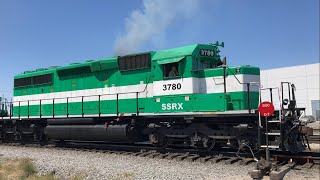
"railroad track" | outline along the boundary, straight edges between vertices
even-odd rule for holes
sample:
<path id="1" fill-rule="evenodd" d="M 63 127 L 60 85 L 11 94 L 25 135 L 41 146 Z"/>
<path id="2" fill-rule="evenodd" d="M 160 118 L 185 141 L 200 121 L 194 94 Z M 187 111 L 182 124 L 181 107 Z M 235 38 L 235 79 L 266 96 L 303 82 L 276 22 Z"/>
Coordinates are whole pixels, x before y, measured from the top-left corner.
<path id="1" fill-rule="evenodd" d="M 161 149 L 155 148 L 154 146 L 137 144 L 139 145 L 121 145 L 117 144 L 112 145 L 84 143 L 68 143 L 62 146 L 49 145 L 41 146 L 37 144 L 28 144 L 22 145 L 18 143 L 3 143 L 5 144 L 0 144 L 0 146 L 17 146 L 39 148 L 52 148 L 60 150 L 86 151 L 90 152 L 94 152 L 108 154 L 114 154 L 135 156 L 152 158 L 172 160 L 193 162 L 212 163 L 221 163 L 232 164 L 236 163 L 246 165 L 258 162 L 256 157 L 260 157 L 260 152 L 254 154 L 254 158 L 251 153 L 244 152 L 228 151 L 210 151 L 210 152 L 193 149 L 187 149 L 182 147 Z"/>
<path id="2" fill-rule="evenodd" d="M 308 151 L 295 154 L 279 151 L 270 151 L 271 162 L 264 161 L 264 151 L 260 151 L 253 154 L 250 152 L 238 152 L 225 149 L 221 149 L 216 151 L 203 151 L 195 149 L 180 147 L 161 149 L 156 148 L 149 144 L 104 144 L 82 143 L 67 143 L 63 145 L 55 145 L 51 144 L 43 146 L 35 143 L 27 144 L 23 145 L 19 143 L 3 143 L 5 144 L 0 144 L 0 146 L 17 146 L 37 148 L 53 148 L 59 150 L 88 151 L 86 152 L 109 154 L 113 154 L 151 158 L 164 159 L 171 160 L 192 162 L 209 163 L 213 164 L 218 163 L 241 165 L 245 166 L 250 165 L 257 167 L 249 173 L 253 179 L 259 179 L 265 175 L 269 175 L 271 179 L 279 179 L 283 178 L 286 172 L 298 165 L 300 169 L 307 169 L 312 168 L 316 164 L 320 164 L 320 152 L 314 152 Z M 261 159 L 258 162 L 257 159 Z"/>
<path id="3" fill-rule="evenodd" d="M 38 145 L 40 144 L 32 143 L 23 145 L 19 143 L 4 143 L 0 145 L 11 146 L 33 147 L 38 148 L 53 148 L 63 150 L 85 151 L 94 152 L 104 153 L 109 154 L 118 154 L 145 157 L 155 158 L 177 160 L 194 162 L 192 161 L 203 162 L 209 162 L 213 163 L 224 162 L 227 164 L 233 164 L 238 162 L 245 165 L 257 162 L 257 159 L 264 157 L 265 152 L 263 151 L 256 152 L 252 154 L 251 152 L 241 152 L 233 151 L 229 149 L 222 149 L 214 151 L 205 151 L 194 149 L 182 147 L 178 147 L 162 149 L 156 148 L 149 144 L 105 144 L 83 143 L 67 143 L 63 145 L 55 145 L 51 144 L 43 146 Z M 303 152 L 296 154 L 291 154 L 286 152 L 278 151 L 270 151 L 271 160 L 274 164 L 293 162 L 308 167 L 312 167 L 313 164 L 320 164 L 320 152 L 313 152 L 309 151 Z"/>
<path id="4" fill-rule="evenodd" d="M 250 176 L 254 179 L 262 179 L 264 175 L 268 175 L 270 180 L 278 180 L 283 179 L 283 178 L 287 172 L 288 172 L 292 169 L 298 167 L 298 169 L 308 169 L 312 168 L 315 164 L 320 164 L 320 152 L 307 151 L 294 154 L 286 152 L 278 151 L 270 151 L 271 162 L 268 162 L 263 159 L 260 159 L 255 169 L 250 172 L 249 171 Z"/>
<path id="5" fill-rule="evenodd" d="M 211 152 L 197 150 L 193 149 L 186 149 L 181 147 L 179 148 L 173 148 L 159 149 L 149 146 L 143 146 L 145 147 L 137 146 L 131 146 L 129 149 L 126 145 L 122 147 L 117 145 L 113 146 L 108 145 L 107 147 L 101 147 L 97 148 L 91 145 L 84 147 L 83 146 L 79 148 L 77 143 L 76 145 L 72 145 L 61 147 L 64 149 L 69 149 L 90 151 L 108 153 L 120 154 L 137 156 L 144 157 L 163 159 L 175 160 L 182 161 L 187 161 L 191 162 L 195 161 L 200 162 L 212 162 L 210 163 L 224 162 L 227 164 L 232 164 L 238 162 L 245 165 L 256 162 L 256 158 L 252 158 L 252 154 L 240 152 L 240 153 L 232 151 L 209 151 Z M 260 154 L 256 154 L 257 156 Z"/>

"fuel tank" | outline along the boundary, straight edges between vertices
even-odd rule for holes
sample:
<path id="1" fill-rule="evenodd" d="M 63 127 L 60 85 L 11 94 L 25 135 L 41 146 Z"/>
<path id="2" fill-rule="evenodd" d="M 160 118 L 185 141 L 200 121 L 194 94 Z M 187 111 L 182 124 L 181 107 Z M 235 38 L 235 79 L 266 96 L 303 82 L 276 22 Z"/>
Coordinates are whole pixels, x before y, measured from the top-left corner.
<path id="1" fill-rule="evenodd" d="M 138 137 L 135 129 L 131 127 L 131 126 L 127 124 L 117 125 L 108 125 L 110 126 L 102 125 L 81 125 L 49 125 L 45 128 L 45 132 L 49 138 L 56 140 L 65 140 L 88 141 L 95 141 L 118 142 L 131 142 L 137 139 Z"/>

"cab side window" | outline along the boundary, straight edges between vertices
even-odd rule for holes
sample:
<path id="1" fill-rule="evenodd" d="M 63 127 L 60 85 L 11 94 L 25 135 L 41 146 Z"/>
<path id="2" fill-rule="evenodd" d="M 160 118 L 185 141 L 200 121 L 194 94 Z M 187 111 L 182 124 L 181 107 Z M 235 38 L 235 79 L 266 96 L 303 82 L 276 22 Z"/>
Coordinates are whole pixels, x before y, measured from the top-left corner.
<path id="1" fill-rule="evenodd" d="M 210 68 L 216 68 L 217 67 L 213 62 L 207 61 L 201 61 L 202 70 L 203 69 L 210 69 L 208 68 L 212 69 Z"/>
<path id="2" fill-rule="evenodd" d="M 170 63 L 168 64 L 164 64 L 163 67 L 164 77 L 171 78 L 180 76 L 179 71 L 179 64 L 177 63 Z"/>

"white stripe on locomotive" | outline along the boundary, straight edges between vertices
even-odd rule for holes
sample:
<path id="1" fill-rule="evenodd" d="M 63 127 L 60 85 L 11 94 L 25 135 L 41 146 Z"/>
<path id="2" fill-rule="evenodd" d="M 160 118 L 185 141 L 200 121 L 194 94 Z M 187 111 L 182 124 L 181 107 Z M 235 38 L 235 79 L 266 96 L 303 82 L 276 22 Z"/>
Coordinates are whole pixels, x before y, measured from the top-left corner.
<path id="1" fill-rule="evenodd" d="M 68 102 L 82 102 L 82 96 L 85 96 L 83 102 L 98 101 L 98 95 L 102 95 L 100 100 L 117 100 L 116 93 L 123 93 L 118 96 L 119 99 L 136 99 L 136 92 L 142 92 L 138 94 L 138 98 L 150 98 L 154 96 L 179 95 L 180 94 L 200 94 L 223 93 L 224 89 L 223 82 L 223 76 L 218 77 L 198 78 L 184 78 L 174 79 L 168 80 L 156 81 L 147 85 L 146 84 L 130 85 L 126 86 L 110 87 L 91 89 L 80 90 L 60 92 L 40 94 L 20 96 L 13 96 L 14 106 L 19 106 L 19 100 L 20 102 L 20 106 L 26 106 L 29 99 L 29 105 L 39 105 L 41 99 L 41 104 L 52 104 L 53 100 L 51 99 L 55 99 L 55 103 L 66 103 L 68 98 Z M 232 76 L 227 76 L 226 80 L 227 84 L 226 88 L 228 92 L 236 92 L 247 91 L 247 87 L 245 84 L 241 84 Z M 236 75 L 240 82 L 244 83 L 255 82 L 260 82 L 260 75 Z M 257 86 L 250 87 L 250 91 L 255 92 L 259 91 L 259 87 Z M 181 88 L 172 89 L 172 84 L 180 84 Z M 164 91 L 164 85 L 169 85 L 167 84 L 171 84 L 171 88 Z"/>

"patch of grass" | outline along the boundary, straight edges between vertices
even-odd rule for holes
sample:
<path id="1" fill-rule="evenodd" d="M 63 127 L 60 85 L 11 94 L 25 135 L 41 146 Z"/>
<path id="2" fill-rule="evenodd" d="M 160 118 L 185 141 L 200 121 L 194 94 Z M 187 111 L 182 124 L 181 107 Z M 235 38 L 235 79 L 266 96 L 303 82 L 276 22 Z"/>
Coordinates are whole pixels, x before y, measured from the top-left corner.
<path id="1" fill-rule="evenodd" d="M 21 167 L 22 165 L 22 169 L 24 173 L 24 176 L 27 177 L 33 176 L 37 174 L 37 172 L 36 168 L 32 162 L 28 160 L 24 160 L 26 161 L 22 162 Z"/>
<path id="2" fill-rule="evenodd" d="M 125 172 L 121 173 L 118 173 L 114 179 L 117 180 L 129 180 L 134 179 L 134 173 L 132 172 Z"/>
<path id="3" fill-rule="evenodd" d="M 59 179 L 54 176 L 55 175 L 55 171 L 52 172 L 46 175 L 37 175 L 38 173 L 36 166 L 34 165 L 30 159 L 5 159 L 0 157 L 0 180 L 57 180 Z M 75 176 L 67 179 L 74 180 L 81 180 L 85 179 L 81 176 Z"/>
<path id="4" fill-rule="evenodd" d="M 28 180 L 56 180 L 58 179 L 51 175 L 46 175 L 44 176 L 32 176 L 25 179 Z"/>
<path id="5" fill-rule="evenodd" d="M 74 176 L 76 177 L 73 177 L 69 180 L 82 180 L 85 179 L 79 176 Z"/>
<path id="6" fill-rule="evenodd" d="M 0 160 L 2 162 L 0 165 L 0 180 L 14 180 L 18 179 L 23 180 L 56 180 L 56 179 L 53 175 L 39 176 L 36 174 L 38 173 L 36 168 L 30 159 L 4 159 Z"/>

